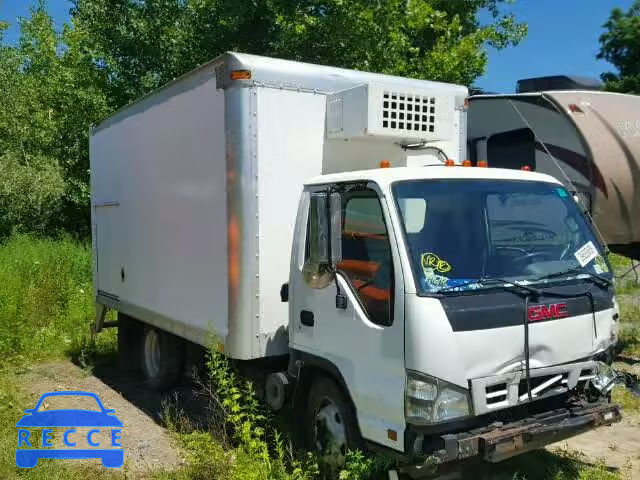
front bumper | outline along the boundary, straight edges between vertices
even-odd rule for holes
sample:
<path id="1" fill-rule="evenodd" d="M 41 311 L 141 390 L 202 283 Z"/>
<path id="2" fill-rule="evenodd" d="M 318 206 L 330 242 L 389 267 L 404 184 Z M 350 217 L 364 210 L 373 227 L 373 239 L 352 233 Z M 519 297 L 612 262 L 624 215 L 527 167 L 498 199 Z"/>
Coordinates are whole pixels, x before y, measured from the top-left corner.
<path id="1" fill-rule="evenodd" d="M 442 436 L 445 446 L 443 451 L 438 452 L 440 461 L 444 462 L 465 459 L 476 456 L 481 457 L 484 461 L 495 463 L 525 452 L 539 448 L 571 437 L 600 426 L 613 424 L 621 420 L 620 408 L 616 405 L 604 404 L 599 405 L 556 410 L 536 415 L 517 422 L 504 425 L 494 425 L 463 433 Z"/>
<path id="2" fill-rule="evenodd" d="M 460 462 L 481 461 L 496 463 L 509 458 L 568 438 L 598 427 L 615 423 L 621 420 L 620 408 L 616 405 L 605 403 L 575 405 L 571 407 L 550 410 L 508 423 L 496 422 L 486 426 L 453 434 L 441 434 L 438 443 L 442 448 L 422 454 L 427 457 L 426 463 L 421 465 L 414 464 L 400 469 L 405 473 L 415 475 L 426 469 L 430 469 L 446 463 L 452 467 Z"/>

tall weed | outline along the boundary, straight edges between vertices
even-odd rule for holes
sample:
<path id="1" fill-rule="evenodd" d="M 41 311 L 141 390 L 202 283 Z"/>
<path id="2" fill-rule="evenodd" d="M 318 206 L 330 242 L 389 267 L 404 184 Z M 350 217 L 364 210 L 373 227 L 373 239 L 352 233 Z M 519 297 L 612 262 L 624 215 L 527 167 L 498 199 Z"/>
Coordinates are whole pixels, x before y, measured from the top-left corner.
<path id="1" fill-rule="evenodd" d="M 38 238 L 26 235 L 14 235 L 0 245 L 0 357 L 7 363 L 21 363 L 62 356 L 71 352 L 80 351 L 89 340 L 89 327 L 94 316 L 92 293 L 91 251 L 89 245 L 66 237 L 59 239 Z M 112 341 L 114 334 L 110 334 L 101 341 Z"/>

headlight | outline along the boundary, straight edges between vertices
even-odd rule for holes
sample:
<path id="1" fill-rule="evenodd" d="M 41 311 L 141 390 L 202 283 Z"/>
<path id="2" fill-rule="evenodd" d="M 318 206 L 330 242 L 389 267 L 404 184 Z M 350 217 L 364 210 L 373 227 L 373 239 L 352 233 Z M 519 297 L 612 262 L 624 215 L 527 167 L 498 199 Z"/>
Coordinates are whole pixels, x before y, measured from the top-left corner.
<path id="1" fill-rule="evenodd" d="M 608 365 L 602 362 L 598 362 L 596 374 L 591 383 L 602 395 L 606 395 L 613 387 L 617 378 L 618 378 L 618 374 Z"/>
<path id="2" fill-rule="evenodd" d="M 470 415 L 470 400 L 468 391 L 435 378 L 409 371 L 407 375 L 407 382 L 405 394 L 405 417 L 409 423 L 418 424 L 431 424 L 465 417 Z"/>

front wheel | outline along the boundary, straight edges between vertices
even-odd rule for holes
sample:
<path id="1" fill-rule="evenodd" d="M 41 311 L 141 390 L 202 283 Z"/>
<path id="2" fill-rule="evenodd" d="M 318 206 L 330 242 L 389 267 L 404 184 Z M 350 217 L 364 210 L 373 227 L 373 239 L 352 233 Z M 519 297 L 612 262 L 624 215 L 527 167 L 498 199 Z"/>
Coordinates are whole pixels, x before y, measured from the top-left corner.
<path id="1" fill-rule="evenodd" d="M 321 376 L 312 386 L 309 393 L 305 422 L 305 429 L 308 447 L 318 453 L 328 463 L 337 467 L 344 465 L 347 450 L 364 449 L 364 443 L 361 436 L 353 406 L 341 388 L 333 380 Z"/>

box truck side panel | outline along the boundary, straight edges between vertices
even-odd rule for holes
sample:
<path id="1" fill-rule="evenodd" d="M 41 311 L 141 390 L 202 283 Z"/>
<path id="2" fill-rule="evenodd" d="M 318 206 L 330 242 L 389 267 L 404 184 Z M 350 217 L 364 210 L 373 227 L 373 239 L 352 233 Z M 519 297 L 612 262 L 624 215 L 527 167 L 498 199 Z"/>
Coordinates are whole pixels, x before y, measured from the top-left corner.
<path id="1" fill-rule="evenodd" d="M 321 174 L 325 126 L 326 95 L 265 88 L 257 89 L 258 176 L 259 268 L 259 331 L 258 354 L 276 355 L 288 353 L 288 336 L 285 329 L 288 323 L 288 304 L 280 302 L 280 287 L 289 280 L 289 267 L 292 241 L 298 204 L 305 180 Z"/>
<path id="2" fill-rule="evenodd" d="M 96 196 L 103 188 L 118 191 L 117 206 L 97 208 L 98 289 L 118 296 L 120 310 L 176 334 L 200 343 L 207 343 L 207 331 L 213 331 L 223 339 L 227 333 L 227 231 L 224 90 L 216 90 L 214 71 L 212 67 L 198 70 L 135 104 L 116 116 L 94 133 L 92 165 L 96 172 Z"/>

